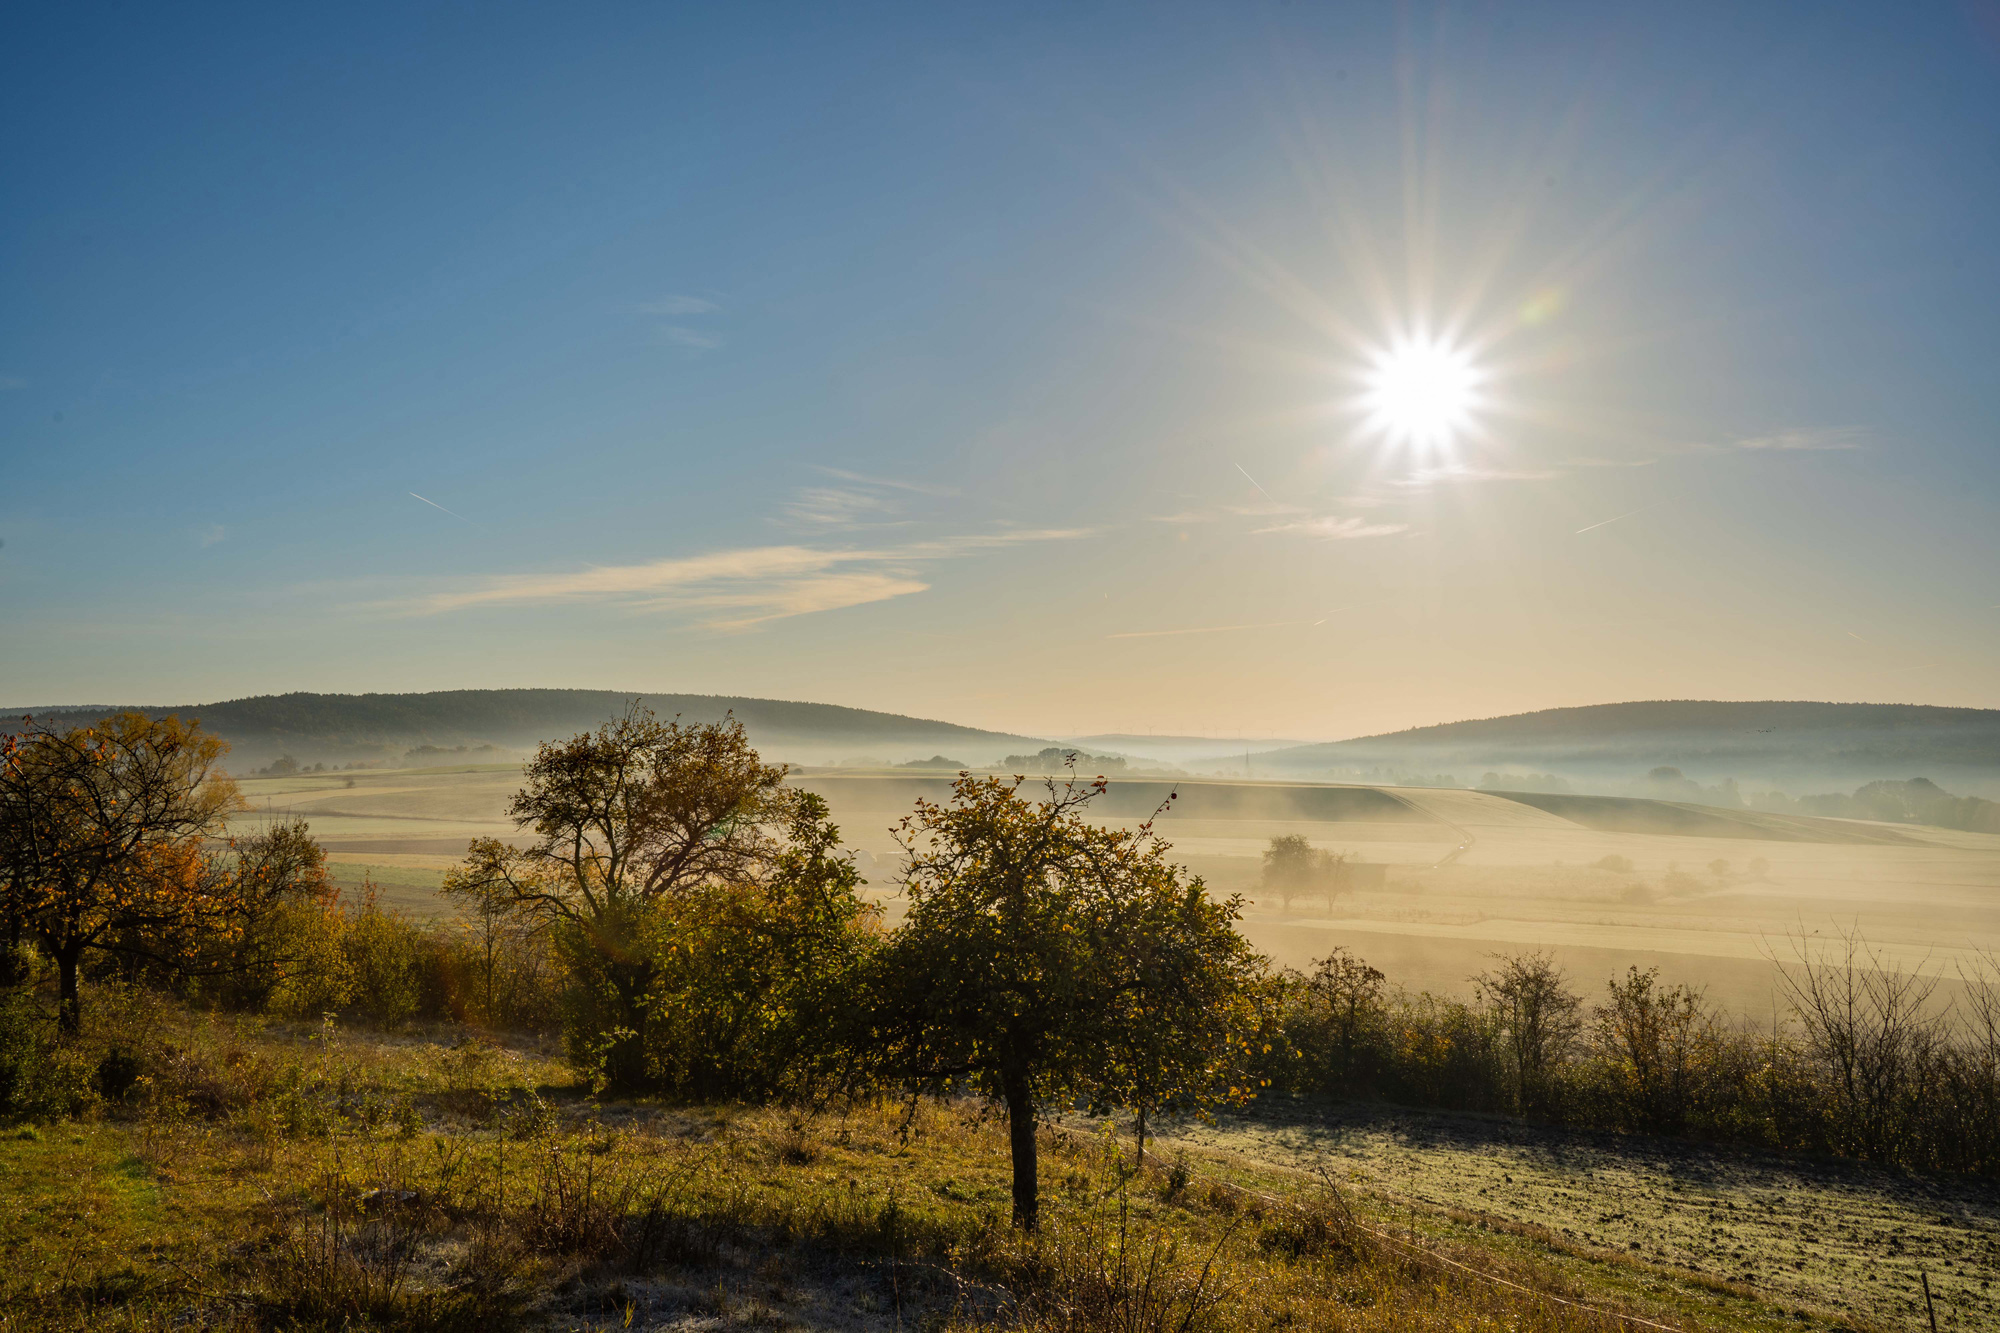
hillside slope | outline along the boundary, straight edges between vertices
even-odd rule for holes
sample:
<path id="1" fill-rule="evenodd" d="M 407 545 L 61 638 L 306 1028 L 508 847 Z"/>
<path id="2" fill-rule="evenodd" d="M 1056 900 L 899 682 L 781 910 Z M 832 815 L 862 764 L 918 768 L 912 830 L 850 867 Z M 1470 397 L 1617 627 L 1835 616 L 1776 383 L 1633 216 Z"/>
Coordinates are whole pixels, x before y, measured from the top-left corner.
<path id="1" fill-rule="evenodd" d="M 1331 743 L 1288 748 L 1256 756 L 1260 768 L 1299 774 L 1380 767 L 1453 772 L 1474 781 L 1486 770 L 1541 771 L 1584 780 L 1633 777 L 1657 765 L 1670 765 L 1706 782 L 1723 778 L 1840 785 L 1921 775 L 1989 785 L 2000 778 L 2000 710 L 1905 705 L 1796 702 L 1650 701 L 1559 709 L 1431 726 Z"/>
<path id="2" fill-rule="evenodd" d="M 981 730 L 943 722 L 831 705 L 741 697 L 583 690 L 515 689 L 360 695 L 293 693 L 172 707 L 146 707 L 143 711 L 195 717 L 233 745 L 232 767 L 255 766 L 287 753 L 303 763 L 396 759 L 415 746 L 528 748 L 541 741 L 596 727 L 639 697 L 659 715 L 706 723 L 733 713 L 771 757 L 800 762 L 829 762 L 862 754 L 898 761 L 941 753 L 969 763 L 996 761 L 1007 753 L 1045 746 L 1043 739 Z M 107 709 L 59 709 L 36 715 L 60 722 L 88 722 Z"/>

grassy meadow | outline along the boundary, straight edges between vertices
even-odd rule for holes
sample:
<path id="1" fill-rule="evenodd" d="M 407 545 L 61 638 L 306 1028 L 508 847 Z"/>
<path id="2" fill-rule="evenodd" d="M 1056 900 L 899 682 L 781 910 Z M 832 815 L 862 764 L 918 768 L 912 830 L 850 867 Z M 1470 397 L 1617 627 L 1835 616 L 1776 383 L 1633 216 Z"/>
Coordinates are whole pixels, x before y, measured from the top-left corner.
<path id="1" fill-rule="evenodd" d="M 1642 1328 L 1757 1330 L 1910 1326 L 1893 1301 L 1859 1302 L 1842 1289 L 1749 1284 L 1718 1268 L 1691 1269 L 1671 1247 L 1572 1240 L 1567 1227 L 1522 1225 L 1483 1189 L 1492 1169 L 1452 1186 L 1405 1160 L 1439 1148 L 1335 1122 L 1309 1129 L 1184 1134 L 1135 1164 L 1123 1124 L 1077 1120 L 1042 1131 L 1048 1215 L 1037 1238 L 1008 1228 L 1005 1127 L 978 1101 L 866 1101 L 806 1111 L 591 1097 L 547 1045 L 435 1027 L 392 1034 L 191 1014 L 100 992 L 88 1044 L 144 1044 L 147 1071 L 90 1121 L 18 1128 L 0 1142 L 1 1330 L 360 1328 L 483 1329 L 964 1329 L 1000 1323 L 1033 1329 L 1436 1329 L 1576 1333 Z M 1639 1156 L 1612 1154 L 1572 1165 L 1627 1173 L 1645 1197 L 1681 1191 L 1745 1219 L 1744 1240 L 1778 1249 L 1777 1223 L 1751 1214 L 1779 1189 L 1757 1177 L 1738 1205 Z M 1521 1172 L 1520 1196 L 1547 1189 L 1521 1151 L 1499 1158 L 1472 1147 L 1482 1166 Z M 1949 1325 L 1976 1328 L 1992 1307 L 1953 1304 Z M 1781 1205 L 1816 1217 L 1833 1190 Z M 1966 1234 L 1992 1240 L 1992 1217 L 1968 1215 Z M 1911 1236 L 1911 1254 L 1929 1254 L 1930 1236 Z"/>

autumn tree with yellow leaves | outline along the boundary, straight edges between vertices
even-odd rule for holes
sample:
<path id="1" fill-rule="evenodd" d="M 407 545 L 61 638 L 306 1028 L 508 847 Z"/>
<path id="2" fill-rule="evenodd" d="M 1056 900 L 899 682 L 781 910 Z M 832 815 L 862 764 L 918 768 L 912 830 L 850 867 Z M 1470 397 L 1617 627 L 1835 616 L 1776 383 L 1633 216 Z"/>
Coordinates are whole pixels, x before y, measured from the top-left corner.
<path id="1" fill-rule="evenodd" d="M 171 966 L 239 934 L 247 917 L 285 891 L 302 863 L 316 870 L 303 826 L 240 849 L 220 842 L 228 815 L 242 805 L 235 785 L 219 765 L 227 745 L 191 722 L 124 711 L 86 727 L 59 728 L 29 719 L 0 745 L 0 906 L 9 944 L 38 947 L 57 967 L 60 1030 L 74 1035 L 80 1023 L 79 977 L 92 953 L 121 952 Z"/>

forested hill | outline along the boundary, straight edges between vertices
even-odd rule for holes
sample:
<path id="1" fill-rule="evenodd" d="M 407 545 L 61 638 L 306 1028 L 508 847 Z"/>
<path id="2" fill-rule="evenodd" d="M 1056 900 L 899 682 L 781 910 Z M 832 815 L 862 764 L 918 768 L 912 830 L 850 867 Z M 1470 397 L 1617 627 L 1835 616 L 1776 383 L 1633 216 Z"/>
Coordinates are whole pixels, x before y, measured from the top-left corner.
<path id="1" fill-rule="evenodd" d="M 1458 772 L 1474 779 L 1485 769 L 1536 770 L 1571 776 L 1633 775 L 1655 765 L 1672 765 L 1707 781 L 1725 777 L 1864 782 L 1884 778 L 2000 775 L 2000 710 L 1892 704 L 1854 704 L 1782 701 L 1738 702 L 1675 700 L 1573 707 L 1438 725 L 1338 742 L 1285 749 L 1258 756 L 1258 764 L 1291 773 L 1391 766 L 1411 770 Z"/>
<path id="2" fill-rule="evenodd" d="M 231 767 L 240 770 L 289 754 L 303 764 L 399 759 L 416 747 L 525 750 L 540 742 L 598 726 L 639 697 L 661 717 L 704 723 L 731 713 L 745 724 L 756 744 L 772 757 L 813 764 L 867 756 L 896 761 L 941 754 L 969 763 L 996 761 L 1006 753 L 1038 749 L 1048 741 L 924 719 L 823 704 L 740 697 L 582 690 L 514 689 L 359 695 L 295 693 L 171 707 L 144 706 L 142 712 L 190 716 L 232 743 Z M 36 717 L 71 723 L 92 720 L 110 709 L 52 709 Z M 18 709 L 5 720 L 17 727 Z"/>

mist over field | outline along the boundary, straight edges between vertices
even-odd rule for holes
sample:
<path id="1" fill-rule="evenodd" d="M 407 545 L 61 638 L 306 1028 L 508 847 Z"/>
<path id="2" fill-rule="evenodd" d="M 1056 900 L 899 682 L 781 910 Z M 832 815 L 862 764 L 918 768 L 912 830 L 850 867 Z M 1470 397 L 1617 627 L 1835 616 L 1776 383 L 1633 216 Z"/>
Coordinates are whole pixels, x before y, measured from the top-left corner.
<path id="1" fill-rule="evenodd" d="M 1214 894 L 1244 894 L 1248 935 L 1278 962 L 1295 967 L 1345 946 L 1411 989 L 1463 995 L 1496 953 L 1549 948 L 1585 986 L 1639 964 L 1700 987 L 1737 1014 L 1767 1018 L 1779 1001 L 1772 959 L 1790 959 L 1796 938 L 1858 928 L 1896 965 L 1956 980 L 1956 969 L 2000 944 L 2000 806 L 1941 793 L 1913 804 L 1895 765 L 1977 781 L 1993 758 L 1994 712 L 1805 705 L 1656 704 L 1576 710 L 1326 745 L 1250 750 L 1251 779 L 1233 741 L 1098 735 L 1070 744 L 806 704 L 666 697 L 648 702 L 704 722 L 733 712 L 770 756 L 798 764 L 793 784 L 824 796 L 875 893 L 894 905 L 902 855 L 891 831 L 918 799 L 946 800 L 957 769 L 1110 779 L 1092 818 L 1130 828 L 1158 814 L 1157 830 Z M 534 738 L 601 724 L 637 695 L 471 691 L 387 698 L 300 696 L 189 708 L 235 742 L 252 811 L 237 820 L 244 829 L 287 814 L 308 817 L 346 885 L 371 877 L 395 903 L 426 916 L 449 910 L 431 892 L 474 836 L 521 837 L 504 812 Z M 1796 744 L 1800 792 L 1873 774 L 1875 807 L 1786 798 L 1751 783 L 1649 775 L 1668 761 L 1755 764 Z M 1272 839 L 1290 834 L 1346 858 L 1358 878 L 1338 896 L 1283 905 L 1265 891 L 1263 856 Z M 1354 761 L 1339 782 L 1292 777 L 1287 769 Z M 253 776 L 288 754 L 301 772 Z"/>

